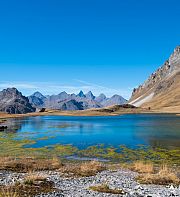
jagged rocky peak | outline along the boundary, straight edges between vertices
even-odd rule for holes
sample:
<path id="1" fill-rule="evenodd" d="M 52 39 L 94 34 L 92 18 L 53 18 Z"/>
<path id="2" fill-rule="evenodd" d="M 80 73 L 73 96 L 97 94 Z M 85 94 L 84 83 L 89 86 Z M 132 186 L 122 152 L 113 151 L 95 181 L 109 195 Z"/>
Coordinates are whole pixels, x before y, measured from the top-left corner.
<path id="1" fill-rule="evenodd" d="M 96 97 L 95 101 L 96 99 L 96 101 L 101 103 L 102 102 L 106 100 L 107 98 L 105 94 L 101 93 L 98 97 Z"/>
<path id="2" fill-rule="evenodd" d="M 175 64 L 180 62 L 180 45 L 178 46 L 174 49 L 174 50 L 173 54 L 170 56 L 169 61 L 170 66 L 171 64 Z"/>
<path id="3" fill-rule="evenodd" d="M 14 87 L 12 88 L 3 89 L 1 93 L 5 95 L 3 96 L 10 96 L 21 95 L 22 96 L 21 92 L 20 92 L 15 88 Z"/>
<path id="4" fill-rule="evenodd" d="M 86 97 L 82 90 L 81 90 L 78 95 L 78 96 L 83 98 Z"/>
<path id="5" fill-rule="evenodd" d="M 95 97 L 91 91 L 90 91 L 85 95 L 86 97 L 87 98 L 91 100 L 94 100 L 95 98 Z"/>
<path id="6" fill-rule="evenodd" d="M 36 91 L 33 95 L 32 93 L 32 96 L 38 97 L 36 98 L 42 99 L 46 98 L 43 94 L 37 91 L 37 93 Z"/>
<path id="7" fill-rule="evenodd" d="M 66 99 L 70 96 L 64 91 L 62 92 L 58 95 L 60 99 L 64 100 L 62 99 Z"/>
<path id="8" fill-rule="evenodd" d="M 133 97 L 139 96 L 140 93 L 145 93 L 145 91 L 147 91 L 152 88 L 163 80 L 169 77 L 170 77 L 178 72 L 180 72 L 180 46 L 177 46 L 174 50 L 174 51 L 170 56 L 168 60 L 166 60 L 164 64 L 153 73 L 150 76 L 144 83 L 137 88 L 134 88 L 133 93 L 132 91 L 132 96 L 131 101 Z"/>
<path id="9" fill-rule="evenodd" d="M 168 60 L 166 60 L 164 64 L 153 73 L 150 76 L 147 81 L 146 81 L 141 85 L 137 88 L 134 89 L 131 98 L 128 103 L 138 107 L 145 107 L 153 109 L 162 109 L 166 111 L 166 110 L 179 111 L 180 102 L 179 97 L 180 99 L 180 46 L 177 46 L 174 50 L 172 54 L 170 56 Z"/>
<path id="10" fill-rule="evenodd" d="M 58 94 L 60 95 L 69 95 L 64 91 L 60 93 Z"/>
<path id="11" fill-rule="evenodd" d="M 5 101 L 5 100 L 9 99 L 9 101 L 10 101 L 16 98 L 22 98 L 20 97 L 25 98 L 27 98 L 23 96 L 21 92 L 20 92 L 15 88 L 14 87 L 12 88 L 3 89 L 0 93 L 0 97 L 2 98 L 1 102 L 3 102 L 3 100 Z"/>
<path id="12" fill-rule="evenodd" d="M 107 98 L 105 94 L 101 93 L 99 96 L 99 97 L 104 99 Z"/>
<path id="13" fill-rule="evenodd" d="M 29 99 L 27 97 L 23 96 L 21 92 L 20 92 L 15 88 L 8 88 L 1 91 L 0 92 L 0 111 L 8 113 L 16 114 L 20 114 L 34 112 L 35 110 L 29 102 Z"/>

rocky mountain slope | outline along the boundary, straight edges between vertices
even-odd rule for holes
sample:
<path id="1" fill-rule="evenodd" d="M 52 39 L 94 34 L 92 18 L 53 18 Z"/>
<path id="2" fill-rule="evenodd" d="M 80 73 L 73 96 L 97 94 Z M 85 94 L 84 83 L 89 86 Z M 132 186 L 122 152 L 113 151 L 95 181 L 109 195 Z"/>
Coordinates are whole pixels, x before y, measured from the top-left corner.
<path id="1" fill-rule="evenodd" d="M 129 103 L 138 107 L 140 106 L 145 107 L 149 107 L 152 109 L 157 109 L 167 111 L 179 111 L 180 109 L 180 46 L 177 46 L 174 50 L 169 59 L 155 72 L 149 77 L 147 81 L 146 81 L 136 89 L 133 90 L 132 96 L 129 102 Z"/>
<path id="2" fill-rule="evenodd" d="M 81 110 L 95 108 L 99 108 L 108 106 L 112 105 L 116 105 L 123 104 L 127 102 L 124 98 L 118 95 L 114 95 L 113 97 L 109 98 L 108 98 L 103 94 L 101 94 L 97 97 L 96 98 L 90 90 L 87 94 L 82 93 L 84 92 L 80 90 L 79 94 L 68 94 L 65 92 L 61 92 L 60 94 L 56 95 L 46 96 L 46 97 L 41 94 L 42 93 L 37 92 L 30 96 L 29 95 L 29 100 L 32 105 L 37 108 L 42 108 L 42 107 L 50 109 L 69 110 Z"/>
<path id="3" fill-rule="evenodd" d="M 33 112 L 35 111 L 35 109 L 29 102 L 28 98 L 24 96 L 15 88 L 8 88 L 1 91 L 0 92 L 0 111 L 3 112 L 14 114 L 21 114 Z"/>

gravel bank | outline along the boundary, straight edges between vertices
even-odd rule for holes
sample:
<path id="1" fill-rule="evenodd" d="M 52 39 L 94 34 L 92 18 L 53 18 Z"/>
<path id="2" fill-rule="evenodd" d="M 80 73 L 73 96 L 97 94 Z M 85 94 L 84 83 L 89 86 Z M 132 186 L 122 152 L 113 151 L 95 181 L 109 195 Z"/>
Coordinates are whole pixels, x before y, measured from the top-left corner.
<path id="1" fill-rule="evenodd" d="M 180 187 L 167 186 L 149 185 L 141 185 L 136 182 L 135 178 L 138 174 L 134 172 L 128 170 L 120 169 L 122 170 L 112 171 L 107 170 L 100 173 L 95 176 L 90 177 L 76 178 L 63 178 L 59 172 L 42 172 L 48 176 L 48 180 L 53 181 L 56 187 L 60 191 L 47 194 L 42 194 L 35 197 L 109 197 L 109 196 L 113 197 L 122 195 L 102 193 L 92 191 L 88 189 L 90 186 L 94 186 L 100 184 L 107 183 L 111 188 L 122 189 L 127 193 L 123 195 L 125 197 L 171 197 L 173 196 L 180 197 Z M 23 181 L 25 174 L 23 173 L 13 173 L 5 171 L 0 171 L 0 185 L 9 185 L 14 183 L 17 181 Z"/>

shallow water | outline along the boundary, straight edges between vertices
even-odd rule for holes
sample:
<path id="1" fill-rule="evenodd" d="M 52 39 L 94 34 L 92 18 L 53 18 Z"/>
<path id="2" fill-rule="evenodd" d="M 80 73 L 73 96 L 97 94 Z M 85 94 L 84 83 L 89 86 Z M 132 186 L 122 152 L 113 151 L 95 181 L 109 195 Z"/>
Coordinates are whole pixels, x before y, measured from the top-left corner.
<path id="1" fill-rule="evenodd" d="M 137 146 L 141 144 L 148 145 L 152 147 L 173 148 L 180 148 L 180 117 L 170 114 L 166 115 L 156 114 L 140 114 L 136 115 L 135 114 L 131 115 L 127 115 L 106 117 L 82 117 L 48 116 L 30 117 L 22 119 L 15 119 L 9 120 L 9 124 L 7 132 L 13 132 L 16 139 L 35 139 L 37 143 L 30 146 L 33 147 L 40 147 L 52 145 L 57 144 L 71 144 L 81 149 L 93 145 L 102 144 L 116 146 L 121 145 L 125 145 L 132 148 Z"/>

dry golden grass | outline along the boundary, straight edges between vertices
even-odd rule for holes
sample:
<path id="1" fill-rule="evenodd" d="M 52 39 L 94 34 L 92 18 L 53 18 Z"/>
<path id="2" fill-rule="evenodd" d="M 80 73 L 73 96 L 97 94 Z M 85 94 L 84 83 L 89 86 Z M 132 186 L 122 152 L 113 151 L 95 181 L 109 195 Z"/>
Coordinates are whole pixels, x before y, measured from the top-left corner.
<path id="1" fill-rule="evenodd" d="M 86 162 L 78 164 L 68 164 L 64 165 L 58 157 L 54 157 L 51 159 L 29 158 L 23 157 L 19 158 L 5 157 L 0 157 L 0 170 L 8 170 L 18 172 L 32 172 L 48 170 L 58 170 L 64 173 L 77 175 L 78 176 L 90 176 L 94 175 L 99 172 L 103 171 L 105 168 L 105 164 L 104 166 L 101 162 L 95 161 Z"/>
<path id="2" fill-rule="evenodd" d="M 138 177 L 137 176 L 137 180 L 141 183 L 146 184 L 156 184 L 160 185 L 175 184 L 179 184 L 180 182 L 180 180 L 174 172 L 169 168 L 168 167 L 167 165 L 162 165 L 160 169 L 157 173 L 154 174 L 150 173 L 145 173 L 143 174 Z"/>
<path id="3" fill-rule="evenodd" d="M 43 194 L 47 193 L 57 190 L 54 187 L 54 183 L 46 180 L 41 181 L 32 182 L 16 183 L 16 184 L 9 186 L 0 186 L 0 197 L 33 197 L 37 195 L 38 194 L 45 193 Z"/>
<path id="4" fill-rule="evenodd" d="M 0 169 L 3 170 L 9 170 L 19 172 L 39 171 L 46 170 L 54 170 L 59 168 L 62 167 L 63 164 L 62 163 L 59 159 L 55 157 L 52 159 L 45 159 L 29 158 L 23 157 L 19 158 L 5 157 L 0 157 Z"/>
<path id="5" fill-rule="evenodd" d="M 141 161 L 138 161 L 134 162 L 132 166 L 132 170 L 133 170 L 140 173 L 153 173 L 154 171 L 154 167 L 152 163 L 149 163 Z"/>
<path id="6" fill-rule="evenodd" d="M 97 174 L 97 173 L 102 171 L 106 169 L 106 166 L 101 163 L 102 162 L 94 161 L 89 161 L 91 162 L 87 162 L 77 165 L 78 164 L 71 165 L 67 165 L 60 169 L 61 172 L 69 175 L 76 176 L 92 176 Z"/>
<path id="7" fill-rule="evenodd" d="M 39 181 L 44 181 L 48 178 L 47 177 L 46 175 L 41 173 L 42 172 L 29 172 L 27 176 L 26 175 L 24 183 L 26 184 L 30 184 L 30 185 L 34 184 Z"/>
<path id="8" fill-rule="evenodd" d="M 51 164 L 54 169 L 56 169 L 63 166 L 63 164 L 59 158 L 55 156 L 54 156 L 51 161 Z"/>
<path id="9" fill-rule="evenodd" d="M 160 112 L 179 113 L 180 109 L 180 73 L 176 73 L 178 74 L 172 76 L 167 80 L 166 81 L 167 85 L 169 83 L 170 86 L 165 88 L 164 91 L 160 92 L 155 96 L 149 102 L 145 102 L 142 106 L 143 107 L 151 107 L 151 109 L 155 109 L 159 111 Z M 156 91 L 151 88 L 150 92 L 154 91 Z M 141 96 L 140 94 L 139 96 Z"/>
<path id="10" fill-rule="evenodd" d="M 91 162 L 86 162 L 82 164 L 81 164 L 80 168 L 80 172 L 83 174 L 96 174 L 96 173 L 104 170 L 105 168 L 105 167 L 101 162 L 95 161 L 89 161 Z"/>
<path id="11" fill-rule="evenodd" d="M 0 189 L 0 197 L 22 197 L 15 191 L 13 191 L 9 188 L 5 189 Z"/>
<path id="12" fill-rule="evenodd" d="M 125 192 L 123 190 L 119 189 L 112 189 L 106 184 L 101 184 L 103 185 L 91 186 L 89 189 L 91 190 L 103 193 L 118 194 L 125 194 Z"/>

